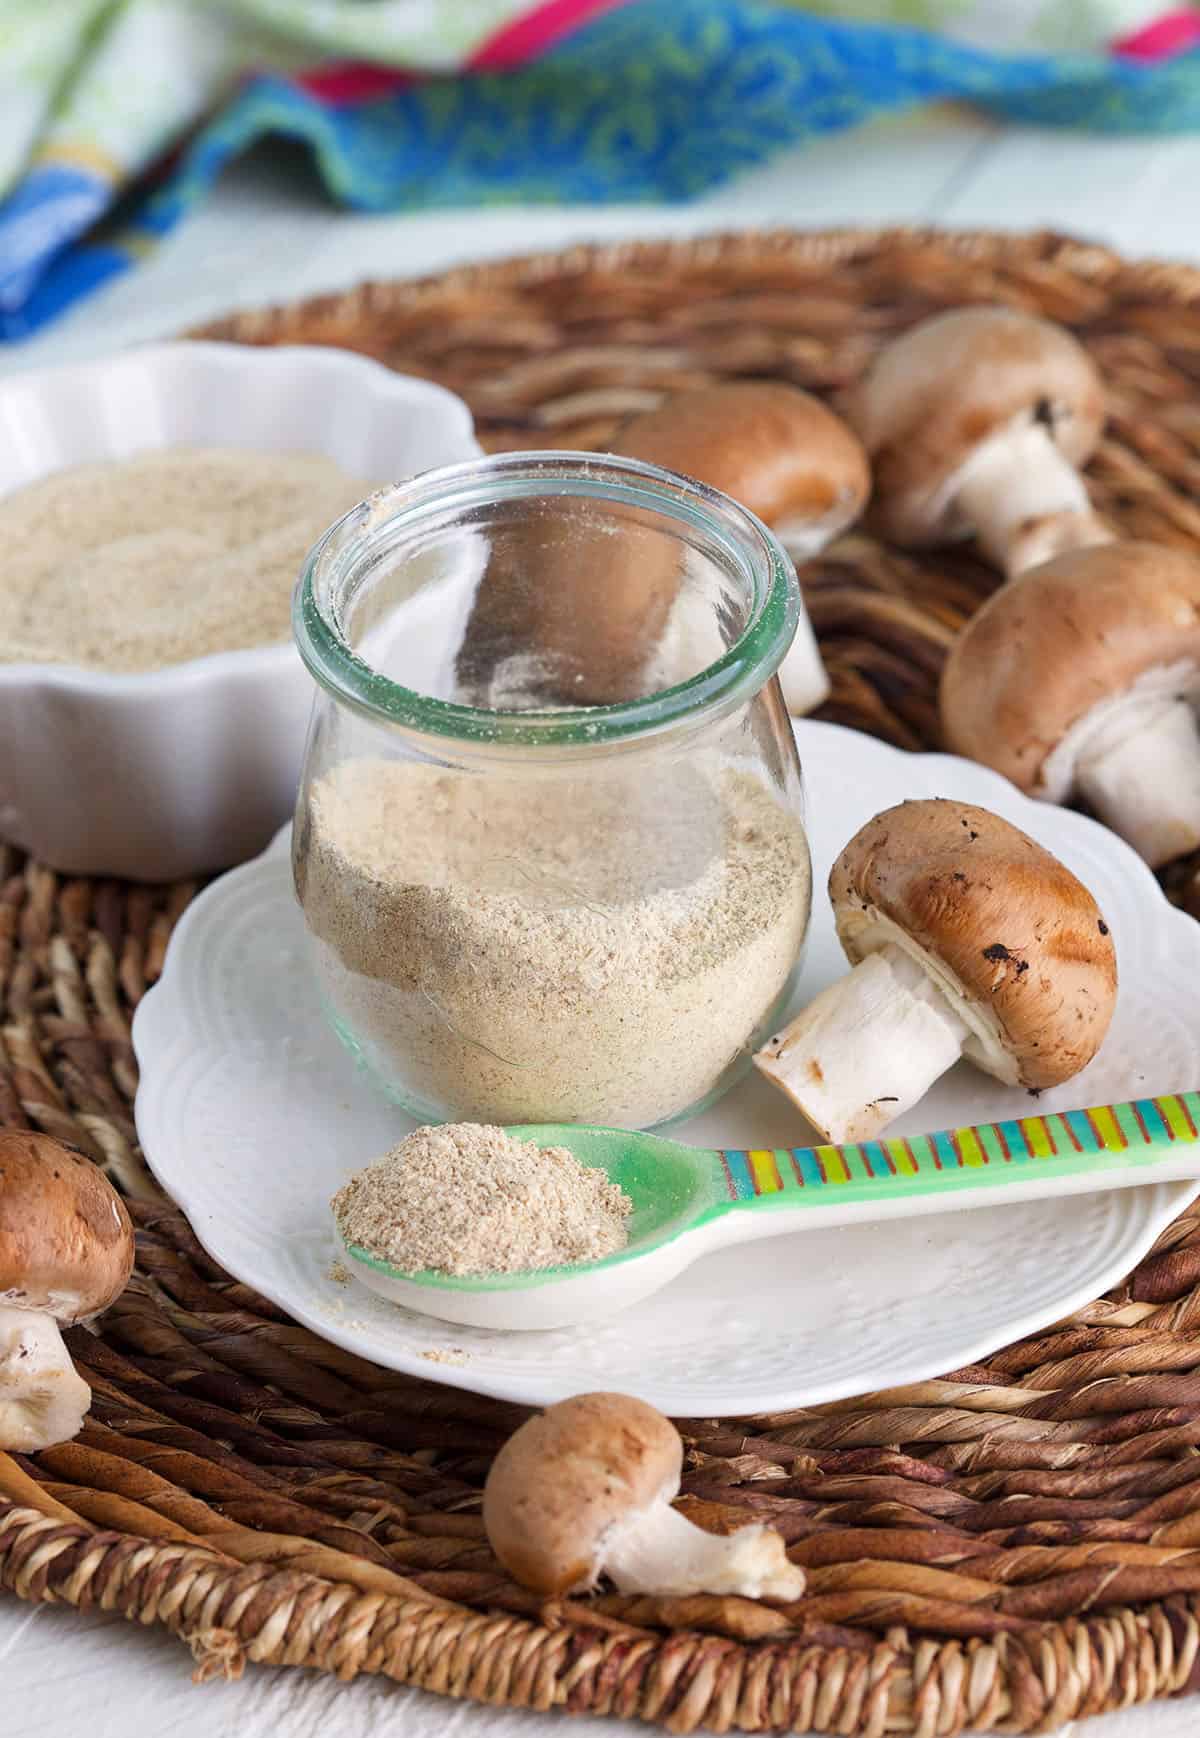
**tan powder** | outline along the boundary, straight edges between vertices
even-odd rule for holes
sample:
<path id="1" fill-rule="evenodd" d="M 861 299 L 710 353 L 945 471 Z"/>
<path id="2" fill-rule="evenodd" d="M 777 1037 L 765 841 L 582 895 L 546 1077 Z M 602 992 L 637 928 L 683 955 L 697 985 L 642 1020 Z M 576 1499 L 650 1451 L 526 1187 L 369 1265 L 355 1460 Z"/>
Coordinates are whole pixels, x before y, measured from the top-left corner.
<path id="1" fill-rule="evenodd" d="M 325 991 L 344 1035 L 383 1082 L 421 1116 L 446 1114 L 505 1123 L 555 1121 L 649 1127 L 679 1114 L 706 1096 L 770 1027 L 799 955 L 809 918 L 811 877 L 801 824 L 753 774 L 723 765 L 713 755 L 620 777 L 594 770 L 567 778 L 479 777 L 410 763 L 370 760 L 344 763 L 314 785 L 296 844 L 297 880 Z"/>
<path id="2" fill-rule="evenodd" d="M 596 1260 L 625 1247 L 631 1202 L 601 1169 L 585 1167 L 566 1147 L 541 1148 L 510 1136 L 502 1128 L 462 1123 L 418 1129 L 380 1160 L 358 1173 L 334 1196 L 331 1205 L 342 1239 L 406 1272 L 433 1271 L 459 1276 L 535 1270 Z"/>
<path id="3" fill-rule="evenodd" d="M 61 470 L 0 499 L 0 530 L 6 554 L 0 581 L 0 661 L 54 662 L 116 672 L 146 671 L 224 650 L 286 643 L 290 637 L 290 598 L 306 553 L 327 526 L 369 492 L 370 485 L 347 476 L 325 456 L 182 447 Z"/>

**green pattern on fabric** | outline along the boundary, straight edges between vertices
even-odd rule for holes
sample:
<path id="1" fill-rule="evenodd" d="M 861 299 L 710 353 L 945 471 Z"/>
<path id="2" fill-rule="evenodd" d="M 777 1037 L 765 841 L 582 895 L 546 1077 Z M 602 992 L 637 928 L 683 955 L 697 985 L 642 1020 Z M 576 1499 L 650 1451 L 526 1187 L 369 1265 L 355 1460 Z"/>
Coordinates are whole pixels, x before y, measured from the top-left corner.
<path id="1" fill-rule="evenodd" d="M 359 58 L 381 64 L 441 70 L 463 64 L 482 43 L 515 18 L 533 9 L 527 0 L 399 0 L 224 0 L 226 10 L 258 28 L 268 28 L 324 56 Z"/>
<path id="2" fill-rule="evenodd" d="M 824 18 L 868 21 L 943 32 L 956 39 L 1009 51 L 1036 50 L 1059 53 L 1083 53 L 1101 48 L 1113 40 L 1152 23 L 1170 8 L 1170 0 L 784 0 L 785 4 Z"/>
<path id="3" fill-rule="evenodd" d="M 926 29 L 942 29 L 975 10 L 974 0 L 806 0 L 785 0 L 798 8 L 820 16 L 835 18 L 853 18 L 868 21 L 906 25 Z"/>

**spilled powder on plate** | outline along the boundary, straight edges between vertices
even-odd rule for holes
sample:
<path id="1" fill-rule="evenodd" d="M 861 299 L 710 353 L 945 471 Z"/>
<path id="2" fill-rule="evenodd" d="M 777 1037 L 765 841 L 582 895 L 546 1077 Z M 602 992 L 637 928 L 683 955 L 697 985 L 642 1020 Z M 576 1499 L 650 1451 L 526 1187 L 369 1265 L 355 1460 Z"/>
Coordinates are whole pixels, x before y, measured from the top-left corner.
<path id="1" fill-rule="evenodd" d="M 600 1169 L 585 1166 L 565 1147 L 542 1148 L 514 1138 L 498 1127 L 462 1123 L 417 1129 L 388 1154 L 352 1177 L 331 1200 L 335 1219 L 344 1241 L 405 1272 L 431 1271 L 457 1276 L 529 1271 L 597 1260 L 626 1246 L 631 1201 Z"/>

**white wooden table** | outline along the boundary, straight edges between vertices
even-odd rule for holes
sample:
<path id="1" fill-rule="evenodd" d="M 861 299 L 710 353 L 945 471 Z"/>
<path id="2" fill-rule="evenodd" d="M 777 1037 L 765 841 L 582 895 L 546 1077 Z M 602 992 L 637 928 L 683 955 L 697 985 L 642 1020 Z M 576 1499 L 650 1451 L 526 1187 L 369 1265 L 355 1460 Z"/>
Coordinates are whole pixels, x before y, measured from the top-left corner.
<path id="1" fill-rule="evenodd" d="M 787 154 L 690 207 L 455 212 L 413 217 L 352 216 L 334 211 L 294 155 L 263 150 L 228 174 L 215 195 L 154 257 L 33 341 L 0 352 L 0 372 L 73 359 L 170 332 L 233 309 L 347 286 L 363 277 L 425 273 L 465 260 L 631 235 L 681 234 L 775 223 L 805 226 L 931 222 L 949 226 L 1069 230 L 1138 254 L 1200 261 L 1200 139 L 1115 141 L 1003 128 L 961 113 L 938 111 L 826 140 Z M 151 1729 L 160 1738 L 365 1738 L 385 1732 L 411 1738 L 563 1738 L 562 1719 L 461 1706 L 368 1679 L 347 1687 L 309 1673 L 251 1670 L 240 1683 L 192 1687 L 188 1654 L 168 1637 L 57 1608 L 29 1608 L 0 1597 L 0 1728 L 12 1738 L 127 1738 L 131 1730 Z M 1096 1738 L 1191 1738 L 1200 1728 L 1200 1699 L 1109 1717 L 1086 1728 Z M 645 1727 L 607 1720 L 578 1728 L 596 1738 L 628 1738 Z"/>

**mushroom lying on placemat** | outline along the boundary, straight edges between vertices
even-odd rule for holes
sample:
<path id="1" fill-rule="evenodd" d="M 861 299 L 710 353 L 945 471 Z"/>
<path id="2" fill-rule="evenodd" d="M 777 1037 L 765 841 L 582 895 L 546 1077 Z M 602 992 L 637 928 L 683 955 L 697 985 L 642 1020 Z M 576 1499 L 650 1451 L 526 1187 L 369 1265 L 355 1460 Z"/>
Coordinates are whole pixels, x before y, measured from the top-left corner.
<path id="1" fill-rule="evenodd" d="M 48 1137 L 25 1131 L 0 1132 L 0 1449 L 30 1453 L 70 1439 L 78 1433 L 92 1401 L 89 1387 L 73 1368 L 58 1327 L 85 1321 L 105 1310 L 122 1292 L 133 1268 L 134 1240 L 129 1214 L 101 1171 L 86 1158 Z"/>
<path id="2" fill-rule="evenodd" d="M 1200 743 L 1193 706 L 1200 694 L 1200 558 L 1182 550 L 1131 541 L 1065 554 L 1040 566 L 994 595 L 965 627 L 944 668 L 940 699 L 943 730 L 949 748 L 996 769 L 1030 794 L 1059 804 L 1079 795 L 1154 868 L 1200 847 Z"/>
<path id="3" fill-rule="evenodd" d="M 622 1592 L 682 1596 L 704 1592 L 786 1600 L 799 1598 L 805 1587 L 804 1571 L 788 1562 L 780 1534 L 757 1522 L 724 1537 L 704 1532 L 671 1506 L 682 1476 L 682 1442 L 673 1425 L 653 1407 L 625 1395 L 593 1392 L 563 1401 L 524 1423 L 497 1454 L 484 1489 L 483 1515 L 488 1537 L 498 1559 L 518 1582 L 546 1596 L 592 1589 L 606 1575 Z"/>
<path id="4" fill-rule="evenodd" d="M 833 866 L 828 883 L 839 939 L 855 969 L 822 992 L 753 1058 L 761 1071 L 792 1098 L 815 1127 L 836 1144 L 870 1139 L 915 1103 L 961 1056 L 1005 1083 L 1040 1090 L 1075 1076 L 1094 1056 L 1110 1024 L 1116 996 L 1116 960 L 1112 937 L 1091 893 L 1058 859 L 1014 826 L 984 808 L 941 799 L 911 800 L 879 814 L 855 835 Z"/>
<path id="5" fill-rule="evenodd" d="M 612 450 L 695 478 L 730 495 L 768 524 L 797 564 L 812 559 L 861 515 L 871 489 L 870 468 L 862 445 L 846 424 L 814 396 L 786 383 L 750 381 L 719 385 L 678 394 L 660 407 L 633 417 L 615 436 Z M 808 712 L 828 697 L 829 685 L 808 617 L 803 615 L 797 635 L 778 673 L 790 712 Z"/>
<path id="6" fill-rule="evenodd" d="M 873 467 L 875 512 L 884 536 L 903 547 L 929 547 L 974 533 L 985 555 L 1010 576 L 1063 550 L 1111 540 L 1113 533 L 1094 513 L 1078 470 L 1097 446 L 1104 420 L 1104 390 L 1091 358 L 1068 332 L 1049 322 L 1002 306 L 956 309 L 919 323 L 882 350 L 861 382 L 846 395 L 845 412 L 866 446 Z"/>
<path id="7" fill-rule="evenodd" d="M 689 609 L 701 581 L 680 567 L 678 548 L 639 517 L 602 517 L 577 502 L 543 503 L 526 520 L 489 525 L 487 567 L 466 622 L 456 673 L 473 704 L 512 706 L 512 675 L 534 681 L 572 705 L 611 703 L 692 677 L 730 649 L 715 627 L 711 602 Z M 783 382 L 734 382 L 683 393 L 627 422 L 612 441 L 613 454 L 670 470 L 722 491 L 768 523 L 796 560 L 808 560 L 860 515 L 870 491 L 870 471 L 862 446 L 850 429 L 815 397 Z M 829 684 L 811 626 L 804 612 L 779 674 L 790 711 L 809 712 L 829 695 Z"/>

